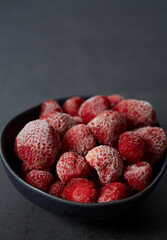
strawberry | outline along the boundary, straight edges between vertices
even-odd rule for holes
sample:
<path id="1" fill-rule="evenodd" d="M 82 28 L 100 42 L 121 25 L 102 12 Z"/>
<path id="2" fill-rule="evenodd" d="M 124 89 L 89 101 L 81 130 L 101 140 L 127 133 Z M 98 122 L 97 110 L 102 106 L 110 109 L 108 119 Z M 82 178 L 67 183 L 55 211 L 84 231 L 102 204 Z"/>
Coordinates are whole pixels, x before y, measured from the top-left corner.
<path id="1" fill-rule="evenodd" d="M 80 97 L 73 97 L 68 99 L 67 99 L 64 104 L 63 107 L 64 112 L 65 112 L 71 115 L 72 116 L 78 116 L 78 112 L 81 105 L 85 100 Z"/>
<path id="2" fill-rule="evenodd" d="M 82 118 L 85 123 L 86 124 L 92 120 L 94 118 L 101 113 L 106 110 L 109 110 L 110 106 L 110 102 L 109 102 L 108 98 L 102 95 L 98 95 L 93 97 L 92 97 L 88 99 L 80 106 L 79 113 L 80 117 Z"/>
<path id="3" fill-rule="evenodd" d="M 56 111 L 59 112 L 63 112 L 63 111 L 58 102 L 52 99 L 48 99 L 50 100 L 47 100 L 42 104 L 41 109 L 40 116 L 38 117 L 42 117 L 44 116 L 50 112 Z"/>
<path id="4" fill-rule="evenodd" d="M 82 156 L 85 156 L 89 150 L 96 146 L 96 141 L 94 137 L 87 126 L 83 124 L 79 124 L 79 125 L 74 126 L 69 130 L 67 131 L 62 140 L 62 151 L 65 152 L 72 151 Z"/>
<path id="5" fill-rule="evenodd" d="M 117 145 L 120 134 L 126 131 L 126 122 L 123 116 L 117 112 L 111 111 L 113 110 L 107 110 L 109 111 L 104 111 L 104 112 L 100 114 L 89 122 L 87 126 L 88 126 L 90 130 L 96 139 L 100 144 L 108 145 L 112 147 L 117 147 Z"/>
<path id="6" fill-rule="evenodd" d="M 65 188 L 64 187 L 61 197 L 62 195 L 62 198 L 72 201 L 80 202 L 85 203 L 90 203 L 95 202 L 97 194 L 97 191 L 95 185 L 90 181 L 85 178 L 74 178 L 70 180 L 70 181 Z"/>
<path id="7" fill-rule="evenodd" d="M 46 192 L 47 192 L 48 189 L 52 183 L 54 179 L 53 175 L 49 172 L 44 170 L 34 170 L 30 171 L 25 177 L 25 180 L 26 182 L 34 187 Z"/>
<path id="8" fill-rule="evenodd" d="M 145 151 L 145 144 L 143 140 L 133 132 L 129 132 L 131 131 L 123 133 L 121 136 L 120 136 L 118 145 L 118 149 L 125 162 L 129 164 L 135 163 L 139 161 L 140 161 Z"/>
<path id="9" fill-rule="evenodd" d="M 56 180 L 50 187 L 49 191 L 47 192 L 50 194 L 57 197 L 61 197 L 62 192 L 65 186 L 64 182 L 63 184 L 61 180 Z"/>
<path id="10" fill-rule="evenodd" d="M 109 98 L 111 108 L 112 108 L 124 99 L 124 97 L 120 95 L 114 94 L 109 96 L 108 95 L 108 100 Z"/>
<path id="11" fill-rule="evenodd" d="M 45 116 L 40 118 L 40 119 L 45 121 L 51 124 L 57 132 L 61 138 L 62 138 L 67 131 L 73 126 L 77 124 L 76 123 L 72 116 L 69 115 L 69 114 L 57 112 L 51 112 L 45 115 Z"/>
<path id="12" fill-rule="evenodd" d="M 116 181 L 122 176 L 123 168 L 123 161 L 118 151 L 115 149 L 111 147 L 103 145 L 96 147 L 89 151 L 85 158 L 89 164 L 90 166 L 95 168 L 99 177 L 99 179 L 102 185 L 105 185 Z"/>
<path id="13" fill-rule="evenodd" d="M 27 162 L 27 164 L 32 170 L 32 168 L 37 169 L 45 169 L 51 167 L 54 163 L 59 152 L 61 144 L 60 141 L 59 137 L 54 128 L 48 123 L 42 120 L 33 120 L 35 121 L 31 121 L 25 125 L 23 129 L 19 132 L 15 140 L 15 143 L 14 150 L 17 156 L 23 161 Z"/>
<path id="14" fill-rule="evenodd" d="M 126 185 L 122 183 L 116 182 L 108 184 L 101 188 L 100 193 L 99 191 L 98 202 L 105 202 L 114 201 L 126 198 L 128 197 L 128 193 Z"/>
<path id="15" fill-rule="evenodd" d="M 132 99 L 125 99 L 127 100 L 123 100 L 116 105 L 113 109 L 115 111 L 117 111 L 122 114 L 125 118 L 127 122 L 127 128 L 130 130 L 136 128 L 147 126 L 154 126 L 156 123 L 156 114 L 151 104 L 145 101 L 141 101 Z"/>
<path id="16" fill-rule="evenodd" d="M 132 189 L 139 192 L 145 189 L 150 183 L 151 182 L 153 173 L 151 165 L 149 163 L 142 161 L 140 161 L 135 164 L 131 164 L 125 167 L 124 172 L 124 177 L 125 179 Z"/>
<path id="17" fill-rule="evenodd" d="M 58 160 L 56 167 L 58 177 L 60 178 L 63 183 L 67 183 L 73 178 L 86 177 L 87 174 L 89 169 L 89 166 L 85 159 L 77 154 L 73 152 L 67 152 L 63 154 L 62 154 Z"/>

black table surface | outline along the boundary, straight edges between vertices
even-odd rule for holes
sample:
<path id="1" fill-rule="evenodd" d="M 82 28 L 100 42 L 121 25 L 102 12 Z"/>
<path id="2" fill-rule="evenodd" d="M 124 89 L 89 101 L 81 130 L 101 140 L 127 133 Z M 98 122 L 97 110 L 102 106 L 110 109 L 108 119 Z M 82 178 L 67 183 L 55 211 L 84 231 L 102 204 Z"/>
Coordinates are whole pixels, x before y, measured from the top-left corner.
<path id="1" fill-rule="evenodd" d="M 24 110 L 47 99 L 76 95 L 89 95 L 102 94 L 106 95 L 118 93 L 128 98 L 144 99 L 152 103 L 157 113 L 159 121 L 167 133 L 167 116 L 166 112 L 167 96 L 167 30 L 166 26 L 167 20 L 167 1 L 98 1 L 80 0 L 70 1 L 40 1 L 36 0 L 28 1 L 21 1 L 1 1 L 0 8 L 0 128 L 10 119 Z M 154 192 L 132 213 L 122 219 L 93 222 L 86 222 L 80 223 L 68 220 L 53 214 L 42 209 L 27 200 L 21 195 L 16 190 L 10 182 L 0 162 L 0 240 L 55 239 L 83 240 L 90 239 L 143 239 L 167 239 L 167 174 L 166 172 Z"/>

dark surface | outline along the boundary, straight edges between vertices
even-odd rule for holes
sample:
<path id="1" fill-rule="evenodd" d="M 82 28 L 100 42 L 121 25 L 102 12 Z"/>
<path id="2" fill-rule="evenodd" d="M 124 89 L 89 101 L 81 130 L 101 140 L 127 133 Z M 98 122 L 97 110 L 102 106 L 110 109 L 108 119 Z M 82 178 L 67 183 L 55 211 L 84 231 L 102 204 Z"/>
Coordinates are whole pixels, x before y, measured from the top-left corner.
<path id="1" fill-rule="evenodd" d="M 104 94 L 119 93 L 127 97 L 145 99 L 153 104 L 157 112 L 159 121 L 167 133 L 167 116 L 166 112 L 167 94 L 167 32 L 166 28 L 167 16 L 167 1 L 77 1 L 35 1 L 4 1 L 0 3 L 0 107 L 1 111 L 0 118 L 0 127 L 11 118 L 24 110 L 49 98 L 57 98 L 71 95 Z M 164 176 L 156 189 L 145 202 L 140 205 L 135 213 L 131 212 L 126 218 L 113 221 L 103 221 L 96 223 L 78 223 L 64 219 L 41 209 L 22 197 L 15 189 L 6 176 L 4 169 L 0 166 L 1 179 L 0 184 L 0 239 L 5 240 L 40 239 L 44 240 L 50 239 L 71 240 L 79 239 L 83 240 L 88 239 L 135 239 L 139 240 L 152 239 L 167 240 L 167 172 Z"/>
<path id="2" fill-rule="evenodd" d="M 20 177 L 20 161 L 16 157 L 13 152 L 14 145 L 15 139 L 20 130 L 25 126 L 28 122 L 38 118 L 40 111 L 40 105 L 39 105 L 21 113 L 6 124 L 2 131 L 1 138 L 1 157 L 6 171 L 11 181 L 16 188 L 23 196 L 31 201 L 37 205 L 49 211 L 58 215 L 64 216 L 70 220 L 85 221 L 93 221 L 110 219 L 115 220 L 118 216 L 122 218 L 124 216 L 128 214 L 133 211 L 135 212 L 138 204 L 145 200 L 148 195 L 152 192 L 164 173 L 167 165 L 167 150 L 164 154 L 153 169 L 154 173 L 154 176 L 150 185 L 144 190 L 128 198 L 117 201 L 102 203 L 90 203 L 85 204 L 66 200 L 59 198 L 54 197 L 39 190 L 31 186 L 24 181 Z M 67 99 L 65 98 L 57 99 L 61 107 Z M 82 96 L 84 99 L 88 98 Z"/>

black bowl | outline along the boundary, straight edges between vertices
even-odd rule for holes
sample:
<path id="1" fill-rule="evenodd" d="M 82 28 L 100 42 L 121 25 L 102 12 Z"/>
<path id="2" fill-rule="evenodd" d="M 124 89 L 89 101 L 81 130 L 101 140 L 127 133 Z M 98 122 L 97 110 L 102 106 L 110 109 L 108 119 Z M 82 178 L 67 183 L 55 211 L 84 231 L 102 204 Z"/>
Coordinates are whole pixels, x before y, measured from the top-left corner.
<path id="1" fill-rule="evenodd" d="M 20 163 L 15 157 L 13 153 L 13 147 L 15 138 L 19 131 L 23 128 L 26 123 L 30 121 L 38 118 L 41 104 L 22 113 L 14 118 L 9 122 L 6 125 L 3 129 L 1 135 L 1 156 L 3 164 L 8 175 L 11 181 L 19 192 L 25 197 L 34 203 L 47 210 L 53 213 L 62 215 L 66 217 L 72 218 L 78 220 L 86 221 L 91 220 L 98 220 L 108 218 L 113 218 L 120 215 L 125 213 L 131 209 L 146 198 L 153 190 L 159 181 L 163 174 L 165 170 L 167 163 L 167 152 L 164 153 L 162 157 L 159 161 L 154 170 L 154 176 L 153 180 L 149 186 L 145 190 L 130 197 L 126 199 L 111 202 L 101 203 L 79 203 L 66 200 L 52 196 L 29 185 L 24 180 L 19 177 L 19 171 Z M 58 100 L 61 106 L 67 98 L 63 98 Z"/>

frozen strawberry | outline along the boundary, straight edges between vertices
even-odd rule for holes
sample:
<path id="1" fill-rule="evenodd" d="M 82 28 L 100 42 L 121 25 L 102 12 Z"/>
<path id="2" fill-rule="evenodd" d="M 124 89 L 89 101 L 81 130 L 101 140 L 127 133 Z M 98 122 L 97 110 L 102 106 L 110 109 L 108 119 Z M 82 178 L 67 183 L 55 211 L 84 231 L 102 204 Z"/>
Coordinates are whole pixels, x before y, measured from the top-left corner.
<path id="1" fill-rule="evenodd" d="M 128 194 L 126 185 L 118 182 L 116 182 L 108 184 L 101 188 L 100 193 L 99 191 L 98 202 L 106 202 L 120 200 L 128 197 Z"/>
<path id="2" fill-rule="evenodd" d="M 97 194 L 97 191 L 95 185 L 90 181 L 85 178 L 73 178 L 67 185 L 63 190 L 62 195 L 61 195 L 64 199 L 72 201 L 86 203 L 90 203 L 95 202 Z"/>
<path id="3" fill-rule="evenodd" d="M 65 186 L 66 185 L 62 182 L 60 181 L 62 180 L 56 180 L 50 187 L 49 192 L 48 190 L 49 194 L 50 194 L 57 197 L 61 197 L 62 192 Z"/>
<path id="4" fill-rule="evenodd" d="M 124 177 L 132 189 L 139 192 L 143 190 L 151 183 L 153 172 L 150 164 L 146 162 L 142 161 L 141 161 L 134 164 L 132 164 L 125 167 L 124 172 Z"/>
<path id="5" fill-rule="evenodd" d="M 136 128 L 147 126 L 154 126 L 156 123 L 156 115 L 154 110 L 151 104 L 145 101 L 136 100 L 130 99 L 126 99 L 128 100 L 123 100 L 116 105 L 113 109 L 113 110 L 117 111 L 122 114 L 125 118 L 127 122 L 127 126 L 129 130 Z"/>
<path id="6" fill-rule="evenodd" d="M 28 173 L 25 177 L 25 180 L 26 182 L 34 187 L 46 192 L 47 192 L 47 191 L 52 183 L 54 179 L 53 175 L 50 172 L 42 170 L 32 170 L 32 171 Z"/>
<path id="7" fill-rule="evenodd" d="M 84 123 L 81 117 L 78 116 L 74 116 L 73 119 L 75 120 L 76 124 L 83 124 Z"/>
<path id="8" fill-rule="evenodd" d="M 22 160 L 26 162 L 31 167 L 29 168 L 41 169 L 45 169 L 51 167 L 54 163 L 57 156 L 59 152 L 61 144 L 60 141 L 59 137 L 54 128 L 48 123 L 42 120 L 35 120 L 30 122 L 25 125 L 25 126 L 18 134 L 15 140 L 15 143 L 14 150 L 17 156 Z"/>
<path id="9" fill-rule="evenodd" d="M 27 162 L 24 161 L 24 163 L 23 161 L 20 167 L 20 172 L 21 176 L 25 176 L 27 174 L 32 170 L 34 169 L 28 165 Z"/>
<path id="10" fill-rule="evenodd" d="M 110 109 L 110 102 L 108 98 L 102 95 L 99 95 L 92 97 L 87 100 L 80 106 L 79 113 L 80 117 L 82 118 L 85 123 L 87 123 L 97 116 L 98 115 L 104 111 Z"/>
<path id="11" fill-rule="evenodd" d="M 118 149 L 125 162 L 129 164 L 135 163 L 140 161 L 141 160 L 143 155 L 145 151 L 145 144 L 143 140 L 133 132 L 129 132 L 131 131 L 123 133 L 121 136 L 120 136 L 118 145 Z"/>
<path id="12" fill-rule="evenodd" d="M 68 115 L 70 114 L 55 112 L 51 112 L 47 114 L 39 119 L 44 120 L 52 125 L 57 132 L 61 138 L 62 138 L 67 131 L 73 126 L 77 124 L 76 123 L 72 116 Z"/>
<path id="13" fill-rule="evenodd" d="M 109 96 L 108 95 L 108 100 L 109 98 L 111 108 L 112 108 L 116 105 L 121 101 L 125 98 L 124 97 L 120 95 L 114 94 Z"/>
<path id="14" fill-rule="evenodd" d="M 113 147 L 117 147 L 118 140 L 120 135 L 124 132 L 126 131 L 126 122 L 124 117 L 119 113 L 115 111 L 109 110 L 108 111 L 104 111 L 104 112 L 100 114 L 88 123 L 88 125 L 87 125 L 94 136 L 99 143 L 104 145 L 108 145 Z"/>
<path id="15" fill-rule="evenodd" d="M 99 177 L 101 184 L 104 185 L 117 181 L 122 175 L 123 169 L 123 161 L 118 151 L 115 149 L 109 146 L 102 145 L 97 147 L 96 147 L 89 151 L 85 158 L 89 164 L 91 166 L 95 168 Z"/>
<path id="16" fill-rule="evenodd" d="M 73 97 L 68 99 L 67 99 L 64 104 L 63 107 L 64 112 L 65 112 L 71 115 L 72 116 L 78 116 L 78 111 L 81 105 L 85 100 L 80 97 Z"/>
<path id="17" fill-rule="evenodd" d="M 96 145 L 96 141 L 94 137 L 87 126 L 83 124 L 79 124 L 79 125 L 74 126 L 69 130 L 67 132 L 62 140 L 62 151 L 65 152 L 72 151 L 82 156 L 85 156 L 89 150 L 95 147 Z"/>
<path id="18" fill-rule="evenodd" d="M 40 116 L 38 117 L 42 117 L 44 116 L 50 112 L 56 111 L 59 112 L 63 112 L 62 108 L 60 106 L 57 101 L 56 101 L 52 99 L 48 100 L 47 100 L 42 104 L 41 109 Z"/>
<path id="19" fill-rule="evenodd" d="M 67 183 L 73 178 L 81 178 L 86 177 L 87 174 L 89 170 L 89 166 L 84 157 L 80 156 L 77 154 L 73 152 L 67 152 L 63 154 L 62 154 L 58 160 L 56 167 L 58 177 L 60 178 L 63 183 Z"/>
<path id="20" fill-rule="evenodd" d="M 145 161 L 149 162 L 152 166 L 153 165 L 160 159 L 164 152 L 167 146 L 167 138 L 165 133 L 163 129 L 159 127 L 148 127 L 150 126 L 146 127 L 140 128 L 134 131 L 136 135 L 137 135 L 142 138 L 142 139 L 145 143 L 146 147 L 146 150 L 143 156 L 142 160 Z"/>

